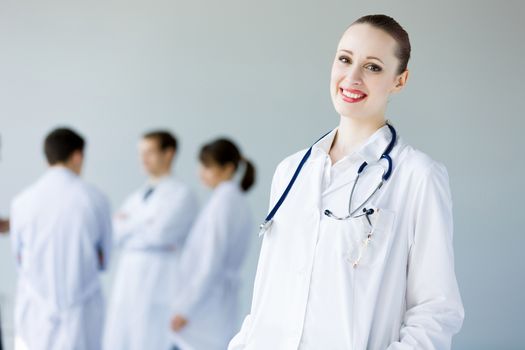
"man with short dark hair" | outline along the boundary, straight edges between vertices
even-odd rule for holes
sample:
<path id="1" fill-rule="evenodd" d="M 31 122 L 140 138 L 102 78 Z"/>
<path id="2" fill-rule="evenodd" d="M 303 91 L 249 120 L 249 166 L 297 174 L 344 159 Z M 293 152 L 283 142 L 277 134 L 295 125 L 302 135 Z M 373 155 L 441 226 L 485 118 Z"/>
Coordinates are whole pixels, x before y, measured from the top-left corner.
<path id="1" fill-rule="evenodd" d="M 11 215 L 11 230 L 12 246 L 18 262 L 18 284 L 15 308 L 15 344 L 31 350 L 100 350 L 104 313 L 104 304 L 99 277 L 100 272 L 108 265 L 111 242 L 111 215 L 107 198 L 80 177 L 84 160 L 84 139 L 71 129 L 60 128 L 51 132 L 45 140 L 43 149 L 50 167 L 39 180 L 16 197 L 12 204 Z"/>
<path id="2" fill-rule="evenodd" d="M 170 328 L 171 305 L 175 294 L 177 261 L 183 244 L 198 211 L 196 197 L 186 184 L 171 175 L 172 164 L 177 152 L 177 143 L 175 137 L 166 131 L 160 130 L 145 134 L 139 144 L 139 152 L 143 167 L 148 177 L 147 182 L 127 198 L 122 207 L 115 217 L 115 242 L 121 253 L 109 309 L 104 344 L 105 350 L 140 350 L 147 349 L 166 350 L 171 349 L 171 335 Z"/>
<path id="3" fill-rule="evenodd" d="M 155 142 L 158 148 L 162 151 L 172 151 L 174 156 L 177 151 L 177 141 L 174 135 L 167 131 L 163 130 L 152 131 L 147 133 L 143 135 L 143 140 Z"/>

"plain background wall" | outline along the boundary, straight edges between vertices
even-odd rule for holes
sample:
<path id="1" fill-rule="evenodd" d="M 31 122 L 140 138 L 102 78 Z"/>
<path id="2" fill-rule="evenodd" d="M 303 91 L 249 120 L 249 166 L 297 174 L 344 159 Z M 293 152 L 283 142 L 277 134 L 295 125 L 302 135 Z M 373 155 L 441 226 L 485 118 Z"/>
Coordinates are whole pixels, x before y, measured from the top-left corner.
<path id="1" fill-rule="evenodd" d="M 0 0 L 0 214 L 7 214 L 11 198 L 45 169 L 40 143 L 47 132 L 60 124 L 75 127 L 89 140 L 85 177 L 108 194 L 115 209 L 143 180 L 136 154 L 136 143 L 143 131 L 164 126 L 177 133 L 182 147 L 174 171 L 198 190 L 203 202 L 208 194 L 196 180 L 196 155 L 201 143 L 222 135 L 233 137 L 258 167 L 258 184 L 249 196 L 255 218 L 261 221 L 266 214 L 270 182 L 275 166 L 285 156 L 307 146 L 339 121 L 329 98 L 329 78 L 332 59 L 341 33 L 355 18 L 368 13 L 386 13 L 396 18 L 410 33 L 413 49 L 408 88 L 391 100 L 388 115 L 406 140 L 448 166 L 454 201 L 456 269 L 466 310 L 465 326 L 454 341 L 455 349 L 518 349 L 524 345 L 525 304 L 523 297 L 525 282 L 523 199 L 523 114 L 525 67 L 523 60 L 525 49 L 523 17 L 525 5 L 522 1 L 380 1 L 376 2 L 272 0 L 174 1 L 36 1 Z M 4 324 L 9 334 L 15 277 L 14 264 L 6 236 L 0 239 L 0 290 Z M 244 272 L 243 310 L 248 310 L 260 242 L 254 229 L 253 246 Z M 111 291 L 111 273 L 105 277 L 106 291 Z"/>

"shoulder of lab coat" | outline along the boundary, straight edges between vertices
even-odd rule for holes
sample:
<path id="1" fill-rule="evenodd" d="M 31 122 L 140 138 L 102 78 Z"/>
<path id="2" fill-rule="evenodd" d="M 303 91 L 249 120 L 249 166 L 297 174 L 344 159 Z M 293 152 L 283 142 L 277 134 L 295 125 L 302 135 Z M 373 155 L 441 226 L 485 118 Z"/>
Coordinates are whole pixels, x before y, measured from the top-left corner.
<path id="1" fill-rule="evenodd" d="M 284 191 L 301 161 L 308 149 L 303 149 L 288 156 L 281 161 L 277 166 L 275 170 L 273 175 L 270 193 L 269 209 L 270 211 L 275 203 L 276 203 L 280 196 Z"/>
<path id="2" fill-rule="evenodd" d="M 447 170 L 444 165 L 433 160 L 422 152 L 412 149 L 403 166 L 412 168 L 413 178 L 420 181 L 414 185 L 415 203 L 410 213 L 413 227 L 407 269 L 406 311 L 399 341 L 389 345 L 388 350 L 406 350 L 415 348 L 436 349 L 450 349 L 453 335 L 460 331 L 464 317 L 464 311 L 454 269 L 452 201 Z"/>
<path id="3" fill-rule="evenodd" d="M 78 204 L 83 206 L 85 210 L 91 214 L 91 218 L 94 220 L 96 229 L 95 235 L 96 239 L 95 243 L 97 251 L 102 254 L 103 258 L 100 265 L 100 269 L 103 270 L 107 267 L 111 252 L 112 230 L 110 205 L 107 197 L 94 186 L 86 182 L 78 176 L 71 180 L 74 181 L 77 198 L 80 202 Z M 24 219 L 22 214 L 34 199 L 33 194 L 39 183 L 38 181 L 23 191 L 13 199 L 11 207 L 11 238 L 13 251 L 19 260 L 20 248 L 23 243 L 20 234 L 20 227 L 21 223 Z"/>

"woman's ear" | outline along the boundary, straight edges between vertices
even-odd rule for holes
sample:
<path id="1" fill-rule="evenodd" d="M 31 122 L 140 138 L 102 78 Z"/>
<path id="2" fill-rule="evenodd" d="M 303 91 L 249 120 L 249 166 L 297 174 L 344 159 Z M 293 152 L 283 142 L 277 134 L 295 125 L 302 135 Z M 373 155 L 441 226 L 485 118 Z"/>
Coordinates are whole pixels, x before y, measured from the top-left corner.
<path id="1" fill-rule="evenodd" d="M 235 174 L 236 168 L 234 163 L 232 162 L 227 162 L 229 163 L 225 164 L 224 168 L 227 173 L 233 176 Z"/>
<path id="2" fill-rule="evenodd" d="M 391 92 L 394 93 L 396 93 L 402 90 L 406 84 L 409 76 L 409 72 L 407 68 L 405 71 L 400 74 L 396 77 L 396 82 Z"/>

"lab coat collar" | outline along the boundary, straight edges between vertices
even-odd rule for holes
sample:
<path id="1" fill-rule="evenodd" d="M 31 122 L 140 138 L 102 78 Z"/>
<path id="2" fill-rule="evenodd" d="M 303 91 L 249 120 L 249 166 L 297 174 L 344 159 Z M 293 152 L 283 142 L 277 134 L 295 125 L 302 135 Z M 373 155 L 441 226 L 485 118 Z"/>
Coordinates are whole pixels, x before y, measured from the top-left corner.
<path id="1" fill-rule="evenodd" d="M 376 162 L 380 157 L 386 148 L 392 137 L 389 129 L 387 125 L 385 125 L 373 133 L 356 151 L 344 157 L 352 161 L 365 161 L 370 164 Z M 338 130 L 338 127 L 334 129 L 327 135 L 320 140 L 313 146 L 313 150 L 318 154 L 322 154 L 324 156 L 328 156 L 331 147 Z"/>
<path id="2" fill-rule="evenodd" d="M 239 189 L 240 187 L 239 183 L 237 182 L 233 179 L 229 180 L 227 180 L 220 183 L 215 189 L 215 191 L 219 190 L 223 190 L 229 188 L 234 188 Z"/>
<path id="3" fill-rule="evenodd" d="M 165 182 L 172 178 L 172 174 L 170 173 L 167 174 L 162 176 L 154 180 L 150 178 L 149 177 L 145 184 L 145 187 L 151 187 L 155 188 L 164 182 Z"/>
<path id="4" fill-rule="evenodd" d="M 152 192 L 149 196 L 148 201 L 142 201 L 145 203 L 151 203 L 151 197 L 155 196 L 155 193 L 158 193 L 159 189 L 163 187 L 163 183 L 164 184 L 172 179 L 172 175 L 171 174 L 167 174 L 153 181 L 149 178 L 142 185 L 139 190 L 140 196 L 143 197 L 147 191 L 153 190 L 152 191 Z"/>
<path id="5" fill-rule="evenodd" d="M 79 175 L 74 172 L 70 169 L 64 166 L 59 165 L 55 165 L 50 167 L 49 167 L 47 171 L 46 172 L 47 175 L 52 176 L 61 176 L 65 177 L 74 178 L 78 177 Z"/>

